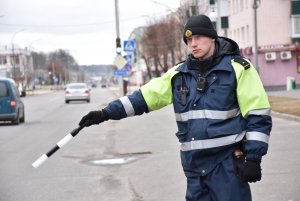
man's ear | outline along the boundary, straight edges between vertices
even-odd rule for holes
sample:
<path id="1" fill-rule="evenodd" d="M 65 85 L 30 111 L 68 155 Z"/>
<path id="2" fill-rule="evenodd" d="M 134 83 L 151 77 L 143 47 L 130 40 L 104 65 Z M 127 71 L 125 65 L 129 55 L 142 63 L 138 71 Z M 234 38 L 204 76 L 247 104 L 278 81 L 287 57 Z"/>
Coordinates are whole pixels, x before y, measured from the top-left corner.
<path id="1" fill-rule="evenodd" d="M 216 39 L 215 38 L 211 38 L 211 42 L 215 42 Z"/>

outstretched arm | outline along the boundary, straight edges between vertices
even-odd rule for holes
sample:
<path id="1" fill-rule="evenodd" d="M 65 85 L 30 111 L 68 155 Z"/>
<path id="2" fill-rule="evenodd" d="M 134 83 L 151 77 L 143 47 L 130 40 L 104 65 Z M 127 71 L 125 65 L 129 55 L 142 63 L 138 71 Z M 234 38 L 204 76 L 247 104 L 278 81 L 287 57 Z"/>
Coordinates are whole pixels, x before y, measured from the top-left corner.
<path id="1" fill-rule="evenodd" d="M 92 111 L 83 117 L 79 123 L 80 126 L 86 122 L 87 120 L 91 120 L 86 124 L 87 127 L 95 124 L 99 124 L 110 119 L 115 120 L 119 120 L 128 117 L 137 115 L 141 115 L 144 113 L 148 113 L 149 111 L 146 103 L 141 92 L 142 91 L 136 91 L 131 95 L 125 96 L 116 100 L 112 101 L 108 106 L 101 110 L 97 111 Z"/>

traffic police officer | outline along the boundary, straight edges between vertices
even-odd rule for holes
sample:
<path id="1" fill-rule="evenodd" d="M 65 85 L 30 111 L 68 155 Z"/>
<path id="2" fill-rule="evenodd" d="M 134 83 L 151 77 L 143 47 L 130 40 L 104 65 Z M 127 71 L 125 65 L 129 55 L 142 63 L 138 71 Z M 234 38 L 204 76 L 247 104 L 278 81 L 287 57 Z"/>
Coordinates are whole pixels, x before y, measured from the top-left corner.
<path id="1" fill-rule="evenodd" d="M 183 39 L 188 46 L 191 52 L 186 61 L 180 63 L 165 73 L 162 77 L 154 79 L 134 93 L 111 102 L 107 107 L 100 111 L 92 111 L 82 118 L 79 124 L 80 126 L 88 120 L 87 125 L 97 124 L 110 119 L 116 120 L 157 110 L 173 103 L 178 129 L 177 135 L 180 145 L 182 166 L 187 179 L 186 201 L 248 201 L 252 199 L 248 182 L 255 182 L 261 180 L 261 159 L 267 152 L 270 133 L 272 125 L 269 102 L 258 74 L 252 64 L 239 53 L 239 48 L 236 42 L 228 38 L 218 36 L 209 18 L 204 15 L 190 17 L 184 28 Z"/>

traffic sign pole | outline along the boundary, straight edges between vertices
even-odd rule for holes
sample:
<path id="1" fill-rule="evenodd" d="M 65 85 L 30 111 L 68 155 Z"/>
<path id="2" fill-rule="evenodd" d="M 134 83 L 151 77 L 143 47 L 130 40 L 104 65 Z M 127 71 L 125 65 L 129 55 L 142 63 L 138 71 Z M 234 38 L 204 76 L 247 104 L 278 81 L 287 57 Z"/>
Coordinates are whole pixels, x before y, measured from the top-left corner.
<path id="1" fill-rule="evenodd" d="M 118 76 L 119 88 L 119 96 L 122 97 L 124 96 L 124 87 L 123 76 L 121 75 Z"/>

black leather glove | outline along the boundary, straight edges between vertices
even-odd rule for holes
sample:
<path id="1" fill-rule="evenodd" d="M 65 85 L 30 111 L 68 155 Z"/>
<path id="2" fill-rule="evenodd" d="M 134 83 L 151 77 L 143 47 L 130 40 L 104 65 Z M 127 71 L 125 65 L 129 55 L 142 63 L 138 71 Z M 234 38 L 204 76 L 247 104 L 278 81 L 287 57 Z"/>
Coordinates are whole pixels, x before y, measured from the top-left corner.
<path id="1" fill-rule="evenodd" d="M 105 121 L 109 120 L 109 116 L 107 112 L 103 109 L 102 111 L 92 111 L 88 113 L 88 114 L 83 117 L 79 123 L 79 126 L 81 126 L 87 121 L 88 121 L 85 126 L 88 127 L 94 124 L 99 124 Z"/>
<path id="2" fill-rule="evenodd" d="M 246 159 L 246 161 L 241 169 L 241 178 L 243 182 L 253 182 L 260 181 L 261 179 L 262 174 L 261 171 L 261 167 L 260 165 L 261 161 L 257 159 Z"/>

